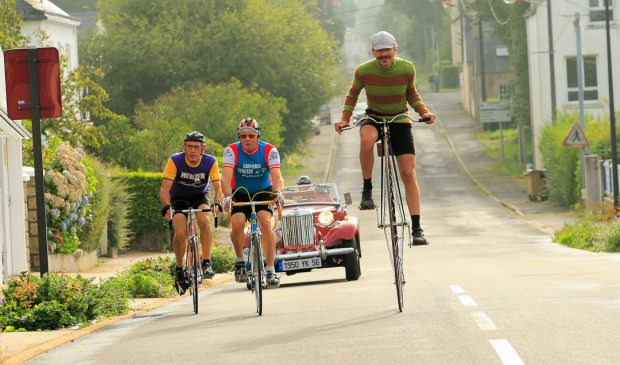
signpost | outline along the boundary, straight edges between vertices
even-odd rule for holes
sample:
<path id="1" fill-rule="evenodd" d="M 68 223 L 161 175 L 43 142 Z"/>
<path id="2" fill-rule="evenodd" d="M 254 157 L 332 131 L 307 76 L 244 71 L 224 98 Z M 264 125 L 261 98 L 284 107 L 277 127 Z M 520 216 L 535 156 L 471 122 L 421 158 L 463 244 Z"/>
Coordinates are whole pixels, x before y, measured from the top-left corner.
<path id="1" fill-rule="evenodd" d="M 590 146 L 589 141 L 588 141 L 582 128 L 579 121 L 576 121 L 572 126 L 563 142 L 563 146 L 586 148 Z"/>
<path id="2" fill-rule="evenodd" d="M 40 118 L 52 118 L 59 117 L 62 113 L 62 102 L 60 80 L 59 56 L 56 48 L 51 47 L 47 48 L 33 48 L 8 50 L 4 53 L 8 115 L 12 120 L 32 119 L 33 152 L 35 173 L 38 237 L 40 265 L 40 272 L 41 276 L 48 271 L 48 253 L 46 217 L 44 191 L 41 132 Z"/>
<path id="3" fill-rule="evenodd" d="M 504 158 L 503 137 L 503 123 L 511 122 L 510 109 L 510 102 L 492 102 L 484 101 L 479 103 L 479 119 L 480 123 L 499 123 L 500 129 L 500 144 L 502 159 Z"/>

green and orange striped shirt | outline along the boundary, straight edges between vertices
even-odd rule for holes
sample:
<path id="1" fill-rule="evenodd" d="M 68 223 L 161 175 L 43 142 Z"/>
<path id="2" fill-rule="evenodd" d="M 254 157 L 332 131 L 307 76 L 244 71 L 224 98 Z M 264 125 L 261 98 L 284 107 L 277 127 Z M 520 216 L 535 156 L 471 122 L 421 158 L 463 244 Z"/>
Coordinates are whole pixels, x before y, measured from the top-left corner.
<path id="1" fill-rule="evenodd" d="M 422 115 L 429 112 L 422 100 L 415 86 L 415 66 L 409 61 L 396 57 L 391 68 L 387 69 L 380 66 L 376 59 L 372 59 L 360 65 L 356 69 L 352 85 L 345 99 L 343 118 L 349 121 L 360 94 L 364 87 L 366 92 L 369 116 L 375 116 L 396 115 L 402 113 L 407 113 L 407 101 L 418 114 Z M 411 123 L 409 118 L 400 118 L 395 122 Z"/>

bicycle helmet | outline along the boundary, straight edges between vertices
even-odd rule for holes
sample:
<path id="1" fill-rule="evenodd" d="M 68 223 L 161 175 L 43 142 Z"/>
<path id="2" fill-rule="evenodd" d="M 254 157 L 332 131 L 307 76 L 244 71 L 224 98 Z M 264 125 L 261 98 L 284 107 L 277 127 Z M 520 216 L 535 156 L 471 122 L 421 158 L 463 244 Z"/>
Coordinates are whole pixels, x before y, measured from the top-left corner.
<path id="1" fill-rule="evenodd" d="M 261 128 L 259 124 L 255 119 L 251 118 L 247 118 L 243 120 L 240 123 L 237 128 L 238 130 L 238 134 L 244 131 L 248 131 L 255 132 L 260 136 L 261 132 Z"/>
<path id="2" fill-rule="evenodd" d="M 300 176 L 297 182 L 297 185 L 307 185 L 311 184 L 311 179 L 307 176 L 303 175 L 305 176 Z"/>
<path id="3" fill-rule="evenodd" d="M 201 142 L 203 145 L 205 142 L 203 134 L 200 133 L 196 131 L 194 131 L 192 132 L 187 133 L 184 139 L 184 142 L 191 141 Z"/>

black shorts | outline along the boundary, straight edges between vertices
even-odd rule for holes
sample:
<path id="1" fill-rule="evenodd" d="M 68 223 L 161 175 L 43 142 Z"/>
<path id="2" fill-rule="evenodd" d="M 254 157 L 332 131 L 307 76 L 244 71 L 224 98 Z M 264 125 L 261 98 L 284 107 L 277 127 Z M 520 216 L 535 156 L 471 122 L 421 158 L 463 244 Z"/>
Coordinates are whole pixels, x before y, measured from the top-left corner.
<path id="1" fill-rule="evenodd" d="M 171 206 L 175 212 L 174 214 L 184 214 L 187 218 L 187 213 L 176 212 L 183 210 L 191 208 L 197 209 L 200 205 L 205 204 L 209 207 L 209 200 L 207 194 L 200 194 L 196 195 L 187 197 L 177 197 L 171 198 Z"/>
<path id="2" fill-rule="evenodd" d="M 273 193 L 273 189 L 270 185 L 270 187 L 264 189 L 264 192 L 259 193 L 254 196 L 255 193 L 251 193 L 254 201 L 262 201 L 275 200 L 277 196 Z M 233 195 L 233 202 L 250 202 L 250 197 L 245 189 L 238 189 Z M 250 218 L 252 209 L 251 210 L 251 206 L 244 206 L 240 207 L 232 207 L 232 211 L 231 214 L 239 213 L 240 212 L 245 214 L 246 220 Z M 257 205 L 255 209 L 257 213 L 260 211 L 268 211 L 271 215 L 273 213 L 269 206 L 265 205 Z"/>
<path id="3" fill-rule="evenodd" d="M 415 155 L 415 150 L 413 138 L 411 130 L 413 126 L 409 123 L 390 123 L 388 126 L 390 137 L 392 150 L 395 156 L 399 156 L 405 154 L 411 154 Z M 377 141 L 380 140 L 382 133 L 382 127 L 378 124 L 371 120 L 367 119 L 361 123 L 360 128 L 366 125 L 372 125 L 377 129 L 378 135 Z"/>

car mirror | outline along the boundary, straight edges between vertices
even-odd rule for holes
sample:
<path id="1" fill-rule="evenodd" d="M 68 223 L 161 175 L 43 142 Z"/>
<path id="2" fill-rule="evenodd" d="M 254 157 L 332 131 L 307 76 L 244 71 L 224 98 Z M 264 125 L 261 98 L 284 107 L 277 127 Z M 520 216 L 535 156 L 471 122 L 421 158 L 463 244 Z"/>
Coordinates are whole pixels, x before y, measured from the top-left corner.
<path id="1" fill-rule="evenodd" d="M 346 192 L 345 194 L 344 192 L 344 199 L 346 204 L 348 205 L 352 205 L 353 203 L 352 199 L 351 194 L 350 192 Z"/>

